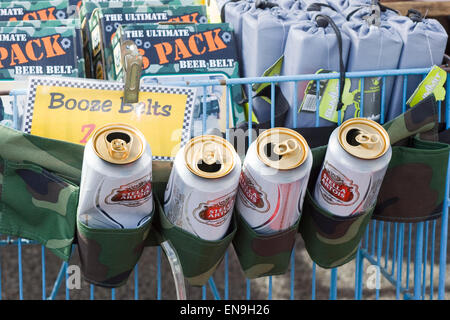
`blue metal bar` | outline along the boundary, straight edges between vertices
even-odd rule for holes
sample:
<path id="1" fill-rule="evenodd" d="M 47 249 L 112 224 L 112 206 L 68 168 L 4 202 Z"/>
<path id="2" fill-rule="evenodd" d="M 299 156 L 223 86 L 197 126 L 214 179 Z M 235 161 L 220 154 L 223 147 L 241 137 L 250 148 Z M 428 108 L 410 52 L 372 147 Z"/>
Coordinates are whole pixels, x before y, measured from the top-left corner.
<path id="1" fill-rule="evenodd" d="M 23 300 L 23 283 L 22 264 L 22 247 L 21 240 L 19 237 L 18 242 L 18 264 L 19 282 L 19 292 L 20 300 Z"/>
<path id="2" fill-rule="evenodd" d="M 438 122 L 441 122 L 441 109 L 442 101 L 438 100 L 437 102 L 438 106 Z"/>
<path id="3" fill-rule="evenodd" d="M 375 256 L 375 251 L 376 235 L 376 229 L 377 231 L 376 224 L 376 220 L 373 220 L 372 223 L 373 227 L 372 242 L 372 255 Z"/>
<path id="4" fill-rule="evenodd" d="M 403 250 L 404 230 L 404 223 L 401 223 L 400 226 L 399 234 L 398 253 L 397 251 L 398 257 L 397 275 L 396 284 L 396 299 L 399 300 L 400 298 L 402 279 L 402 270 L 403 254 Z"/>
<path id="5" fill-rule="evenodd" d="M 312 294 L 311 299 L 314 300 L 316 299 L 316 264 L 317 263 L 313 262 L 312 269 Z"/>
<path id="6" fill-rule="evenodd" d="M 380 221 L 378 228 L 378 233 L 377 252 L 377 261 L 376 265 L 381 268 L 381 257 L 383 237 L 384 221 Z M 379 280 L 379 274 L 377 271 L 376 278 L 377 283 L 376 288 L 376 300 L 380 299 L 379 298 L 379 286 L 378 288 Z"/>
<path id="7" fill-rule="evenodd" d="M 272 276 L 269 276 L 268 279 L 268 300 L 272 300 Z"/>
<path id="8" fill-rule="evenodd" d="M 202 287 L 202 300 L 206 300 L 206 287 L 204 284 Z"/>
<path id="9" fill-rule="evenodd" d="M 389 258 L 390 242 L 390 234 L 391 224 L 389 221 L 387 224 L 386 241 L 385 261 L 385 266 L 383 267 L 387 268 Z M 395 256 L 395 253 L 394 254 Z"/>
<path id="10" fill-rule="evenodd" d="M 362 284 L 360 281 L 360 271 L 361 273 L 360 266 L 361 262 L 362 264 L 361 257 L 362 257 L 360 249 L 361 248 L 361 244 L 359 249 L 358 247 L 358 249 L 356 254 L 355 263 L 355 281 L 354 292 L 355 290 L 354 296 L 355 300 L 360 300 L 359 295 L 359 288 Z"/>
<path id="11" fill-rule="evenodd" d="M 320 114 L 320 80 L 316 80 L 316 104 L 315 121 L 315 126 L 318 127 L 319 127 L 320 122 L 319 118 Z"/>
<path id="12" fill-rule="evenodd" d="M 60 268 L 57 278 L 54 283 L 51 293 L 48 299 L 49 300 L 54 300 L 58 292 L 63 279 L 64 279 L 66 271 L 67 263 L 68 262 L 63 262 Z"/>
<path id="13" fill-rule="evenodd" d="M 19 122 L 18 124 L 19 117 L 18 110 L 17 95 L 15 94 L 13 94 L 13 101 L 14 99 L 13 106 L 13 125 L 15 129 L 19 130 Z"/>
<path id="14" fill-rule="evenodd" d="M 293 104 L 295 109 L 293 110 L 297 111 L 298 109 L 298 83 L 296 80 L 294 83 L 294 91 Z M 296 128 L 297 128 L 297 112 L 293 112 L 293 127 Z"/>
<path id="15" fill-rule="evenodd" d="M 337 268 L 333 268 L 332 270 L 331 268 L 331 273 L 330 278 L 331 276 L 330 283 L 330 300 L 336 300 L 337 298 Z"/>
<path id="16" fill-rule="evenodd" d="M 250 300 L 251 296 L 251 283 L 249 279 L 246 279 L 246 299 L 249 300 Z"/>
<path id="17" fill-rule="evenodd" d="M 386 78 L 384 75 L 382 78 L 381 98 L 381 102 L 380 117 L 380 123 L 383 124 L 384 124 L 385 120 L 385 95 L 386 89 L 385 91 L 386 83 Z"/>
<path id="18" fill-rule="evenodd" d="M 364 115 L 364 94 L 365 78 L 363 77 L 361 77 L 360 81 L 361 85 L 360 94 L 360 101 L 359 105 L 360 111 L 360 115 L 358 116 L 363 117 Z"/>
<path id="19" fill-rule="evenodd" d="M 211 291 L 215 300 L 221 300 L 221 298 L 214 281 L 213 278 L 214 277 L 210 277 L 208 281 Z"/>
<path id="20" fill-rule="evenodd" d="M 111 291 L 111 300 L 115 300 L 115 296 L 116 292 L 115 293 L 115 288 L 112 288 Z"/>
<path id="21" fill-rule="evenodd" d="M 422 300 L 426 299 L 425 298 L 426 292 L 426 269 L 427 261 L 428 255 L 427 257 L 428 251 L 428 239 L 429 223 L 427 220 L 425 223 L 425 236 L 424 234 L 425 241 L 423 251 L 424 251 L 423 262 L 423 266 L 422 293 Z"/>
<path id="22" fill-rule="evenodd" d="M 161 300 L 161 248 L 159 245 L 157 248 L 157 300 Z"/>
<path id="23" fill-rule="evenodd" d="M 436 220 L 433 221 L 432 230 L 432 240 L 431 244 L 430 269 L 430 300 L 433 300 L 434 288 L 434 268 L 435 252 L 435 248 L 436 228 Z"/>
<path id="24" fill-rule="evenodd" d="M 90 300 L 95 300 L 95 296 L 94 289 L 95 291 L 94 285 L 90 284 Z"/>
<path id="25" fill-rule="evenodd" d="M 361 300 L 363 297 L 363 281 L 364 263 L 364 257 L 361 250 L 361 246 L 358 250 L 359 257 L 358 272 L 358 300 Z"/>
<path id="26" fill-rule="evenodd" d="M 139 300 L 139 276 L 138 263 L 137 263 L 134 269 L 134 298 L 135 300 Z"/>
<path id="27" fill-rule="evenodd" d="M 271 86 L 271 117 L 270 121 L 271 125 L 271 128 L 275 127 L 275 85 L 272 81 Z"/>
<path id="28" fill-rule="evenodd" d="M 414 274 L 414 299 L 420 299 L 421 293 L 421 272 L 422 262 L 423 240 L 423 229 L 424 225 L 423 222 L 421 222 L 417 224 L 416 231 L 416 240 L 415 251 Z"/>
<path id="29" fill-rule="evenodd" d="M 3 278 L 2 271 L 2 251 L 0 247 L 0 300 L 2 300 L 2 276 Z"/>
<path id="30" fill-rule="evenodd" d="M 413 224 L 409 223 L 408 238 L 408 251 L 407 258 L 408 264 L 407 262 L 406 279 L 406 289 L 409 289 L 410 277 L 410 271 L 411 253 L 411 243 L 412 229 L 412 225 Z"/>
<path id="31" fill-rule="evenodd" d="M 65 298 L 66 300 L 70 300 L 70 296 L 68 284 L 68 264 L 66 264 L 64 274 L 65 272 Z"/>
<path id="32" fill-rule="evenodd" d="M 406 110 L 407 92 L 407 87 L 408 77 L 409 76 L 405 75 L 403 77 L 403 89 L 402 106 L 402 112 L 403 114 Z"/>
<path id="33" fill-rule="evenodd" d="M 230 127 L 230 108 L 231 106 L 230 101 L 230 97 L 229 97 L 231 90 L 230 86 L 226 86 L 226 129 L 227 129 L 225 133 L 226 135 L 226 140 L 229 140 L 229 130 L 228 130 Z"/>
<path id="34" fill-rule="evenodd" d="M 42 271 L 41 269 L 42 277 L 42 299 L 45 300 L 46 298 L 46 272 L 45 253 L 45 248 L 42 244 L 41 249 L 41 263 Z M 1 278 L 1 273 L 0 276 Z"/>
<path id="35" fill-rule="evenodd" d="M 288 76 L 255 77 L 239 78 L 233 78 L 222 80 L 204 80 L 182 81 L 174 81 L 170 83 L 171 85 L 188 86 L 196 87 L 216 85 L 240 85 L 244 84 L 248 86 L 247 90 L 252 91 L 250 84 L 275 82 L 276 83 L 284 82 L 301 81 L 323 80 L 332 79 L 339 79 L 339 73 L 323 73 L 321 74 L 307 74 Z M 346 78 L 376 77 L 387 76 L 410 75 L 426 75 L 432 68 L 415 68 L 413 69 L 396 69 L 372 71 L 348 72 L 345 74 Z M 249 95 L 249 102 L 251 99 L 252 95 Z"/>
<path id="36" fill-rule="evenodd" d="M 441 300 L 445 299 L 445 290 L 446 270 L 447 248 L 448 227 L 449 195 L 450 181 L 449 177 L 449 173 L 447 173 L 447 181 L 443 206 L 443 212 L 441 220 L 441 237 L 440 246 L 439 269 L 439 280 L 438 295 L 438 299 Z M 447 120 L 449 116 L 450 105 L 449 96 L 450 85 L 450 81 L 447 81 Z M 450 158 L 449 160 L 448 167 L 450 172 Z M 447 122 L 446 126 L 449 127 L 450 123 Z"/>

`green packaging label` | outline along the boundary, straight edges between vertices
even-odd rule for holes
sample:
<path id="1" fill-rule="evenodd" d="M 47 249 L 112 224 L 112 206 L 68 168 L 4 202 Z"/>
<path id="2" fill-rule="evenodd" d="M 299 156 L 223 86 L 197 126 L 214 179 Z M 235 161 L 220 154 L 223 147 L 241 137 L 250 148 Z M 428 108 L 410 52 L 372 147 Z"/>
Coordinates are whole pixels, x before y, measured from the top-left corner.
<path id="1" fill-rule="evenodd" d="M 337 123 L 338 121 L 338 113 L 337 109 L 339 101 L 339 79 L 319 80 L 319 92 L 317 92 L 317 81 L 315 80 L 310 81 L 307 86 L 304 93 L 304 97 L 298 110 L 298 112 L 316 112 L 318 106 L 319 108 L 319 115 L 320 117 L 329 121 Z M 349 92 L 351 84 L 350 79 L 345 79 L 344 90 L 343 89 L 342 100 L 343 104 L 341 114 L 341 121 L 344 117 L 345 110 L 352 102 L 352 94 Z M 337 73 L 337 72 L 321 69 L 316 72 L 316 74 L 331 73 Z"/>
<path id="2" fill-rule="evenodd" d="M 408 100 L 406 104 L 413 108 L 414 106 L 432 93 L 435 95 L 436 100 L 441 101 L 445 99 L 446 92 L 444 86 L 447 77 L 447 73 L 442 69 L 437 66 L 434 66 L 425 78 L 420 84 Z"/>

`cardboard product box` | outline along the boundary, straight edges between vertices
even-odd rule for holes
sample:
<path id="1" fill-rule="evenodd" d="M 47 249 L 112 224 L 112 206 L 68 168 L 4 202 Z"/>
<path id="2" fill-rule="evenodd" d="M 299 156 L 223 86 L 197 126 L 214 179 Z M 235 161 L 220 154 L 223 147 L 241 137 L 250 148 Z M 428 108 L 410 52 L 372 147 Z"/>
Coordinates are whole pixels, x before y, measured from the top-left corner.
<path id="1" fill-rule="evenodd" d="M 76 31 L 74 27 L 69 26 L 38 28 L 30 26 L 25 26 L 21 27 L 0 27 L 0 80 L 10 80 L 27 75 L 41 75 L 78 76 L 78 63 L 76 49 Z"/>
<path id="2" fill-rule="evenodd" d="M 151 7 L 143 5 L 134 7 L 116 8 L 108 8 L 98 9 L 92 14 L 89 25 L 91 34 L 92 48 L 95 48 L 94 61 L 104 63 L 102 66 L 96 65 L 96 70 L 101 69 L 101 74 L 106 76 L 107 79 L 114 79 L 113 58 L 112 45 L 112 39 L 118 27 L 121 25 L 140 23 L 156 23 L 165 21 L 172 22 L 207 23 L 208 20 L 205 6 L 155 6 Z M 94 76 L 99 79 L 99 75 L 95 74 Z M 97 56 L 99 53 L 102 57 Z"/>
<path id="3" fill-rule="evenodd" d="M 36 29 L 48 28 L 52 28 L 56 33 L 59 27 L 65 27 L 74 28 L 76 36 L 75 47 L 78 64 L 78 77 L 85 77 L 85 62 L 82 43 L 81 32 L 80 19 L 64 19 L 62 20 L 50 20 L 44 21 L 38 20 L 6 21 L 0 21 L 0 27 L 32 27 Z"/>
<path id="4" fill-rule="evenodd" d="M 112 41 L 114 57 L 114 79 L 122 81 L 124 76 L 122 61 L 121 43 L 125 40 L 133 40 L 143 57 L 143 68 L 141 77 L 150 78 L 157 76 L 172 76 L 185 83 L 198 78 L 221 81 L 226 79 L 239 77 L 239 66 L 232 28 L 227 24 L 132 24 L 119 27 Z M 198 93 L 194 114 L 194 121 L 203 120 L 203 102 L 206 102 L 207 108 L 206 112 L 208 119 L 218 114 L 221 119 L 220 127 L 223 131 L 227 128 L 224 125 L 227 113 L 226 106 L 227 97 L 223 93 L 226 87 L 217 85 L 209 88 L 205 98 L 201 89 Z M 231 109 L 228 115 L 228 126 L 232 126 L 246 119 L 244 109 L 240 104 L 242 97 L 241 86 L 232 86 L 228 98 L 231 103 Z M 164 81 L 168 85 L 170 79 L 166 77 Z M 216 87 L 221 87 L 221 95 Z M 206 126 L 213 127 L 214 123 Z"/>

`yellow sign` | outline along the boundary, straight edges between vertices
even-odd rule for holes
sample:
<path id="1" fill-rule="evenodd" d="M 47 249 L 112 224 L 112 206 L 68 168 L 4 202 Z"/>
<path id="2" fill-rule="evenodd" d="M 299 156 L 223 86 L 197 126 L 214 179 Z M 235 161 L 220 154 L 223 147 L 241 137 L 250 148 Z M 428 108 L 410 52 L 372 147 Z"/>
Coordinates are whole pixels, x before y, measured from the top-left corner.
<path id="1" fill-rule="evenodd" d="M 145 136 L 152 150 L 152 155 L 158 159 L 173 158 L 181 145 L 188 141 L 191 115 L 195 98 L 195 91 L 189 88 L 158 86 L 150 86 L 141 88 L 138 103 L 130 104 L 124 103 L 123 96 L 123 84 L 103 81 L 79 79 L 67 79 L 57 81 L 52 78 L 31 78 L 30 83 L 30 95 L 28 102 L 24 131 L 39 136 L 85 145 L 96 129 L 111 123 L 126 123 L 139 129 Z"/>

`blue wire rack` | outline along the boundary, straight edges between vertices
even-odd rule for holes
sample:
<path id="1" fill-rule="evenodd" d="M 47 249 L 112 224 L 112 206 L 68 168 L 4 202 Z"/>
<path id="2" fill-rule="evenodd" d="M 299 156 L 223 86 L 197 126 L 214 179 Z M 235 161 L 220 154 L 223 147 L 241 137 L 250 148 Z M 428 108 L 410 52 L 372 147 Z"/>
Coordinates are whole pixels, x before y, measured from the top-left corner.
<path id="1" fill-rule="evenodd" d="M 376 284 L 385 278 L 395 291 L 395 299 L 445 299 L 449 196 L 449 179 L 447 175 L 446 195 L 442 217 L 438 220 L 415 223 L 397 223 L 372 220 L 368 226 L 353 263 L 355 268 L 354 281 L 354 299 L 364 299 L 364 263 L 374 266 L 376 271 Z M 248 85 L 248 96 L 252 96 L 251 84 L 260 83 L 270 83 L 272 100 L 271 111 L 271 125 L 274 126 L 275 114 L 275 84 L 282 82 L 294 82 L 296 87 L 300 81 L 317 81 L 318 88 L 321 80 L 338 78 L 339 74 L 323 74 L 290 76 L 229 79 L 225 82 L 212 80 L 208 81 L 174 82 L 173 85 L 186 85 L 199 88 L 203 95 L 203 131 L 207 132 L 206 107 L 207 88 L 211 86 L 227 86 L 227 107 L 230 102 L 230 94 L 232 86 Z M 425 76 L 431 68 L 391 70 L 346 73 L 347 78 L 360 78 L 363 86 L 365 77 L 382 77 L 381 123 L 384 123 L 385 105 L 385 77 L 401 76 L 403 80 L 403 112 L 406 107 L 406 91 L 408 76 L 417 75 Z M 223 275 L 217 271 L 201 289 L 201 299 L 229 299 L 231 293 L 230 282 L 230 252 L 226 252 L 223 262 Z M 70 291 L 65 283 L 68 277 L 68 269 L 70 265 L 66 262 L 62 263 L 49 295 L 46 286 L 47 276 L 46 249 L 41 245 L 41 277 L 40 281 L 42 288 L 42 299 L 55 299 L 60 294 L 61 288 L 65 286 L 65 299 L 71 299 Z M 23 255 L 22 250 L 24 246 L 40 246 L 36 241 L 0 236 L 0 301 L 2 297 L 2 278 L 9 276 L 2 269 L 2 249 L 8 246 L 17 246 L 19 299 L 24 299 Z M 296 299 L 296 272 L 305 271 L 296 269 L 295 248 L 294 248 L 288 273 L 289 284 L 282 289 L 289 293 L 289 299 Z M 151 279 L 156 282 L 156 299 L 163 299 L 162 290 L 162 280 L 163 274 L 161 249 L 159 246 L 156 250 L 156 279 Z M 338 276 L 340 268 L 336 268 L 326 271 L 330 274 L 328 298 L 332 300 L 338 299 L 339 280 Z M 311 268 L 311 292 L 310 299 L 317 299 L 318 283 L 323 272 L 318 272 L 320 268 L 313 261 L 309 261 Z M 134 282 L 134 291 L 129 293 L 129 298 L 139 299 L 141 274 L 138 270 L 149 267 L 138 264 L 128 282 Z M 446 91 L 445 108 L 442 113 L 448 130 L 450 126 L 450 81 L 446 82 Z M 252 300 L 252 284 L 254 280 L 245 279 L 243 299 Z M 273 277 L 267 277 L 267 299 L 273 299 Z M 89 299 L 96 299 L 96 288 L 90 284 Z M 381 299 L 381 288 L 375 286 L 375 299 Z M 18 128 L 18 110 L 14 107 L 14 124 Z M 230 128 L 230 119 L 229 108 L 226 108 L 226 124 Z M 110 299 L 116 299 L 116 289 L 110 289 Z M 22 91 L 14 91 L 10 93 L 16 97 L 27 93 Z M 215 280 L 220 279 L 223 283 L 223 289 L 219 290 Z M 249 141 L 252 141 L 252 123 L 249 122 Z M 250 115 L 254 111 L 251 98 L 248 105 Z M 363 114 L 364 103 L 362 94 L 360 107 Z M 320 124 L 318 110 L 316 116 L 316 125 Z M 439 102 L 439 116 L 441 121 L 441 103 Z M 297 118 L 293 117 L 295 127 Z M 294 94 L 294 106 L 297 98 Z M 319 101 L 317 96 L 317 106 Z"/>

